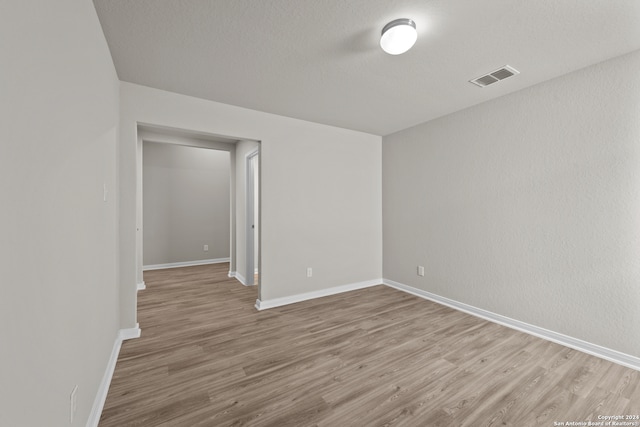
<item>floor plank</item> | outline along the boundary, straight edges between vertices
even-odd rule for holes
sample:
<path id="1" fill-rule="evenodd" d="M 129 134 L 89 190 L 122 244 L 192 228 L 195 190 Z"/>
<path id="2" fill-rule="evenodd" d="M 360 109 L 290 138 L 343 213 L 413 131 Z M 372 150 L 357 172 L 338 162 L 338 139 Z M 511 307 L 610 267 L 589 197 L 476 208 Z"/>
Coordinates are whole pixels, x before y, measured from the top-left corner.
<path id="1" fill-rule="evenodd" d="M 640 372 L 456 311 L 382 285 L 259 312 L 253 306 L 258 295 L 256 287 L 246 287 L 227 277 L 228 263 L 144 272 L 147 289 L 138 294 L 138 319 L 143 333 L 139 339 L 124 341 L 100 422 L 100 427 L 125 426 L 462 426 L 552 426 L 556 423 L 597 421 L 598 415 L 637 415 L 640 411 Z"/>

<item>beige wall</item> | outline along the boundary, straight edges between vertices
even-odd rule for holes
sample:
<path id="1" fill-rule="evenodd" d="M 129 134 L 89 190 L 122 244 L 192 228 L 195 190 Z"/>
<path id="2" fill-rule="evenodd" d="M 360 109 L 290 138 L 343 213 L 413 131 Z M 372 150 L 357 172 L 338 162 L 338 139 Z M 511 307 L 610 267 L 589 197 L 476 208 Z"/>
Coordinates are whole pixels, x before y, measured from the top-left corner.
<path id="1" fill-rule="evenodd" d="M 489 311 L 638 357 L 640 352 L 640 168 L 640 52 L 635 52 L 383 138 L 384 277 Z M 416 266 L 425 265 L 425 277 L 416 275 Z"/>
<path id="2" fill-rule="evenodd" d="M 91 1 L 62 0 L 53 2 L 16 1 L 3 3 L 0 15 L 0 94 L 0 260 L 0 365 L 0 426 L 69 426 L 70 393 L 77 384 L 77 410 L 73 426 L 85 426 L 119 328 L 119 314 L 116 255 L 117 217 L 116 161 L 119 85 L 112 61 Z M 106 185 L 107 200 L 103 202 L 103 189 Z"/>
<path id="3" fill-rule="evenodd" d="M 143 224 L 144 266 L 153 265 L 214 259 L 229 258 L 230 214 L 230 156 L 228 151 L 223 151 L 163 143 L 143 142 Z M 208 245 L 208 251 L 204 251 L 204 245 Z"/>
<path id="4" fill-rule="evenodd" d="M 266 300 L 381 278 L 382 253 L 381 190 L 381 137 L 250 110 L 122 82 L 121 87 L 120 132 L 120 242 L 121 324 L 127 328 L 136 323 L 136 134 L 137 122 L 261 141 L 261 227 L 261 299 Z M 306 267 L 314 267 L 314 278 L 306 278 Z"/>

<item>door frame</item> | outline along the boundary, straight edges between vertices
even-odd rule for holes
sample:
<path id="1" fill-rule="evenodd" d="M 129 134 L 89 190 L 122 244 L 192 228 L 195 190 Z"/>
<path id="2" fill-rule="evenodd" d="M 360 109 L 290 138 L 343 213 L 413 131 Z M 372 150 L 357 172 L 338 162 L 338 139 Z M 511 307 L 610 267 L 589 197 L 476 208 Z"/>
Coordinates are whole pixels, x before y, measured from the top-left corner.
<path id="1" fill-rule="evenodd" d="M 260 264 L 258 260 L 258 265 L 255 264 L 255 240 L 257 237 L 259 242 L 259 236 L 256 236 L 255 229 L 255 220 L 256 216 L 259 218 L 259 206 L 255 207 L 255 197 L 259 194 L 260 176 L 259 169 L 256 175 L 254 158 L 259 163 L 260 155 L 260 146 L 245 155 L 245 186 L 246 190 L 245 217 L 245 223 L 246 237 L 245 242 L 246 246 L 245 251 L 246 256 L 245 263 L 245 280 L 248 287 L 256 284 L 254 279 L 256 267 L 260 273 Z M 256 188 L 255 183 L 256 176 L 258 179 L 258 188 Z"/>

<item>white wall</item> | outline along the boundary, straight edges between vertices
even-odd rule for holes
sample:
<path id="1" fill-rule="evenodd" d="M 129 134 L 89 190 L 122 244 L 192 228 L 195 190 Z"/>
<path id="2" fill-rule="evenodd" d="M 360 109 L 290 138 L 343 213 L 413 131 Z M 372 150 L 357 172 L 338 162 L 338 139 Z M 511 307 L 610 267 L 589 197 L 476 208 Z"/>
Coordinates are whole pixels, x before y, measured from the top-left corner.
<path id="1" fill-rule="evenodd" d="M 635 356 L 640 355 L 640 146 L 640 52 L 635 52 L 383 138 L 384 277 L 486 310 Z M 425 277 L 416 276 L 417 265 L 425 265 Z"/>
<path id="2" fill-rule="evenodd" d="M 178 131 L 174 129 L 139 124 L 137 128 L 138 144 L 136 156 L 137 167 L 136 204 L 136 233 L 142 238 L 136 239 L 136 279 L 138 284 L 143 284 L 143 240 L 144 232 L 143 215 L 143 193 L 142 188 L 143 174 L 143 159 L 142 150 L 144 142 L 150 142 L 183 146 L 188 147 L 195 147 L 228 152 L 230 160 L 229 164 L 230 198 L 229 202 L 230 208 L 229 240 L 230 264 L 231 271 L 235 270 L 235 164 L 235 153 L 237 140 L 222 138 L 218 135 L 200 134 L 188 131 Z"/>
<path id="3" fill-rule="evenodd" d="M 261 141 L 262 241 L 261 299 L 265 300 L 373 279 L 381 278 L 382 253 L 381 230 L 381 137 L 250 110 L 121 82 L 120 199 L 121 230 L 120 237 L 121 283 L 121 319 L 124 327 L 135 324 L 136 274 L 135 254 L 136 242 L 136 122 L 145 123 Z M 314 267 L 314 278 L 306 279 L 306 267 Z"/>
<path id="4" fill-rule="evenodd" d="M 144 219 L 143 223 L 144 249 L 144 265 L 152 265 L 225 258 L 230 256 L 229 240 L 230 232 L 230 156 L 228 151 L 223 151 L 163 143 L 143 142 L 143 171 Z M 208 251 L 204 251 L 204 245 L 208 245 Z"/>
<path id="5" fill-rule="evenodd" d="M 38 1 L 3 2 L 0 18 L 0 156 L 0 325 L 0 408 L 0 426 L 69 426 L 69 396 L 74 386 L 78 384 L 78 405 L 74 426 L 85 425 L 111 352 L 119 325 L 116 253 L 116 158 L 119 85 L 112 61 L 92 3 L 84 0 L 63 0 L 54 2 Z M 103 183 L 107 189 L 107 202 L 103 201 Z"/>

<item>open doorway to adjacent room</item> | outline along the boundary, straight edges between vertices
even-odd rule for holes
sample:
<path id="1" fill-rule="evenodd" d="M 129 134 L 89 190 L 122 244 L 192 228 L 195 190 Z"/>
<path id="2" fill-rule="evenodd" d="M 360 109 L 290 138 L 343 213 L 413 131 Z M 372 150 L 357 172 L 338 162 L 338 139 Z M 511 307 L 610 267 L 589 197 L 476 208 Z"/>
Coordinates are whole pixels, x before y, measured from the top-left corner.
<path id="1" fill-rule="evenodd" d="M 260 258 L 260 143 L 256 141 L 152 125 L 138 124 L 137 228 L 136 241 L 138 289 L 145 289 L 143 271 L 147 270 L 228 262 L 230 276 L 246 286 L 259 285 Z M 152 186 L 149 179 L 156 179 Z M 182 164 L 189 159 L 189 165 Z"/>

